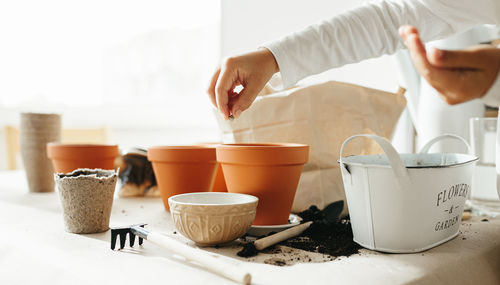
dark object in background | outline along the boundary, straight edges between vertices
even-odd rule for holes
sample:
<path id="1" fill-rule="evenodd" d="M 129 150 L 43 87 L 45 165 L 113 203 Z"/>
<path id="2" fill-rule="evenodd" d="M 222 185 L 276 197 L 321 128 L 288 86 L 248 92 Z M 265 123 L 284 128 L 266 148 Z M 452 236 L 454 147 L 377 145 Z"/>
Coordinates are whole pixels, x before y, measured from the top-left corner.
<path id="1" fill-rule="evenodd" d="M 119 192 L 119 197 L 134 197 L 139 196 L 160 197 L 160 195 L 151 162 L 147 158 L 147 151 L 139 148 L 130 150 L 122 156 L 122 164 L 120 168 L 119 178 L 121 182 L 122 186 Z"/>

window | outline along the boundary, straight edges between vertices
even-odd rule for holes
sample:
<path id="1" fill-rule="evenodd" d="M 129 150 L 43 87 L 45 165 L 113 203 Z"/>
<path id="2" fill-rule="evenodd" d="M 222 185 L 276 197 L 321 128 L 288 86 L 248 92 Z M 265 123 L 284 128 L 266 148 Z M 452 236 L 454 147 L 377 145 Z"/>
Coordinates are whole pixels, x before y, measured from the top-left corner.
<path id="1" fill-rule="evenodd" d="M 0 109 L 32 109 L 44 111 L 61 111 L 67 124 L 78 124 L 84 114 L 90 110 L 95 117 L 91 121 L 114 125 L 147 124 L 151 121 L 159 121 L 167 125 L 171 123 L 204 124 L 212 115 L 205 91 L 209 78 L 219 59 L 219 37 L 220 5 L 218 0 L 190 0 L 186 1 L 162 0 L 99 0 L 77 1 L 53 0 L 18 0 L 0 2 Z M 116 114 L 104 115 L 109 109 Z M 122 118 L 130 114 L 135 114 L 127 120 Z"/>

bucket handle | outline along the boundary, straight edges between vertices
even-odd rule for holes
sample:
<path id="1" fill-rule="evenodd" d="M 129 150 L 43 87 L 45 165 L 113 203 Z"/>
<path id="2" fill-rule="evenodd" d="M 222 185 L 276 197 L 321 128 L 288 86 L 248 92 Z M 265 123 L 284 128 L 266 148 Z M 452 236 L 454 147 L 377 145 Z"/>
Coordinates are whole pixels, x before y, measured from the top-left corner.
<path id="1" fill-rule="evenodd" d="M 452 134 L 443 134 L 428 141 L 421 149 L 419 153 L 427 153 L 434 144 L 444 139 L 454 139 L 460 141 L 465 145 L 467 150 L 467 154 L 472 155 L 472 151 L 470 146 L 468 142 L 463 138 L 460 136 Z"/>
<path id="2" fill-rule="evenodd" d="M 342 157 L 344 150 L 345 146 L 352 140 L 359 137 L 364 137 L 369 138 L 375 141 L 382 149 L 387 157 L 393 171 L 397 179 L 397 181 L 401 189 L 411 189 L 411 182 L 409 174 L 407 169 L 398 153 L 394 148 L 390 142 L 384 138 L 376 135 L 366 134 L 361 134 L 357 135 L 354 135 L 345 140 L 341 147 L 339 161 L 341 166 L 346 172 L 350 174 L 350 172 L 344 163 Z"/>

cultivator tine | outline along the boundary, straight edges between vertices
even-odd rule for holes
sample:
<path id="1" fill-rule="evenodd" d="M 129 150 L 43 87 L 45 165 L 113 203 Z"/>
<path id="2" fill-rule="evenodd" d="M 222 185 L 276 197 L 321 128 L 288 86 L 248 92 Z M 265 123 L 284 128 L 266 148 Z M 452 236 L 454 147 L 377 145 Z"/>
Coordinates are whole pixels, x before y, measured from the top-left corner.
<path id="1" fill-rule="evenodd" d="M 119 234 L 120 238 L 120 249 L 123 249 L 125 245 L 126 241 L 126 238 L 127 232 L 122 232 Z"/>
<path id="2" fill-rule="evenodd" d="M 139 245 L 142 245 L 143 241 L 143 238 L 141 237 L 139 237 Z M 145 227 L 145 224 L 141 224 L 143 225 L 138 225 L 143 228 Z"/>
<path id="3" fill-rule="evenodd" d="M 130 247 L 133 247 L 135 242 L 135 235 L 131 232 L 129 233 L 130 243 L 129 241 Z"/>
<path id="4" fill-rule="evenodd" d="M 129 235 L 130 241 L 129 240 L 130 248 L 134 246 L 136 236 L 131 230 L 132 227 L 140 227 L 144 228 L 145 224 L 136 224 L 138 225 L 134 225 L 127 227 L 121 227 L 111 228 L 111 249 L 114 250 L 116 246 L 116 243 L 119 235 L 120 246 L 120 250 L 124 248 L 126 243 L 127 234 Z M 142 245 L 143 241 L 143 238 L 139 236 L 139 245 Z"/>
<path id="5" fill-rule="evenodd" d="M 115 248 L 117 235 L 115 234 L 114 233 L 112 229 L 111 231 L 111 249 L 114 250 Z"/>

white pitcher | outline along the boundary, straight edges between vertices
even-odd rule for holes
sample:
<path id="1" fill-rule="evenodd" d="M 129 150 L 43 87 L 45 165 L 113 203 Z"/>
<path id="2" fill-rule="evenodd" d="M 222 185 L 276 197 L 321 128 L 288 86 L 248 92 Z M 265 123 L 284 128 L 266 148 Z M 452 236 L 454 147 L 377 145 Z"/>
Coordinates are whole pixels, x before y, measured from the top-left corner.
<path id="1" fill-rule="evenodd" d="M 418 134 L 417 141 L 417 149 L 421 147 L 423 143 L 443 133 L 450 133 L 458 135 L 462 137 L 468 137 L 469 132 L 468 127 L 470 117 L 484 117 L 484 103 L 479 100 L 473 100 L 469 102 L 453 106 L 448 105 L 439 97 L 438 92 L 420 77 L 413 66 L 409 53 L 405 50 L 398 53 L 396 58 L 399 72 L 402 76 L 403 84 L 407 87 L 408 95 L 407 94 L 409 112 Z M 446 39 L 432 42 L 426 45 L 427 48 L 434 47 L 453 50 L 461 49 L 498 38 L 498 33 L 497 28 L 490 26 L 479 26 L 470 30 Z M 436 145 L 435 151 L 457 152 L 461 149 L 461 145 L 453 141 L 444 141 Z"/>

